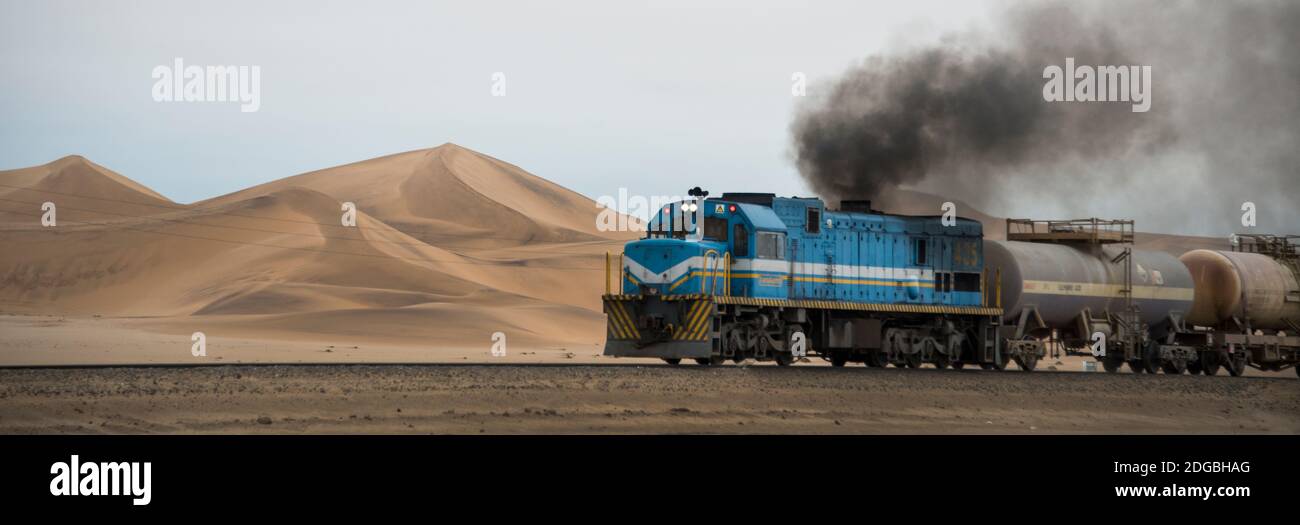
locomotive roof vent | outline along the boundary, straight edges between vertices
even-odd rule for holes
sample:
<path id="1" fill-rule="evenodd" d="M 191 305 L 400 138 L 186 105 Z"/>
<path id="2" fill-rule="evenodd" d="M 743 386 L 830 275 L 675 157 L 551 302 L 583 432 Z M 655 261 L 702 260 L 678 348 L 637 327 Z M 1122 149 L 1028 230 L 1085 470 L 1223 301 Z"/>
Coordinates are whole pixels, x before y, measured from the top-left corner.
<path id="1" fill-rule="evenodd" d="M 871 200 L 841 200 L 840 203 L 839 211 L 875 214 L 879 214 L 880 212 L 871 208 Z"/>
<path id="2" fill-rule="evenodd" d="M 775 198 L 775 194 L 771 193 L 723 193 L 721 200 L 733 202 L 759 205 L 769 207 L 771 207 Z"/>

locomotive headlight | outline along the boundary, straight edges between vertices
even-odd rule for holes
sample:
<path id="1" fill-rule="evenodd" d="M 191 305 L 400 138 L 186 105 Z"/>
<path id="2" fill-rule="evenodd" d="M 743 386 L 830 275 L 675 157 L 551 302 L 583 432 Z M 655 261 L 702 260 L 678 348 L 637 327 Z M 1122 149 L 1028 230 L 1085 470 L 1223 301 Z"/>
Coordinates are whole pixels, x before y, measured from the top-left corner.
<path id="1" fill-rule="evenodd" d="M 694 212 L 698 209 L 698 205 L 697 205 L 693 203 L 688 203 L 684 205 L 684 209 L 689 212 Z"/>

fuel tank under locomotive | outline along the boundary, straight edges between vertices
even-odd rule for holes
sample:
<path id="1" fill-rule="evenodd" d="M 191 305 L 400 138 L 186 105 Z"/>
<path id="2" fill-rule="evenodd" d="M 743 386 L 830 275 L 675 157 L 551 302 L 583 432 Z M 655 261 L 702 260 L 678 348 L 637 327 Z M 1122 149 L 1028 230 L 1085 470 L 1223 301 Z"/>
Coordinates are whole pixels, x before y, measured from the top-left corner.
<path id="1" fill-rule="evenodd" d="M 1001 270 L 1001 304 L 1005 313 L 1004 321 L 1008 327 L 1015 327 L 1028 308 L 1030 321 L 1038 324 L 1032 313 L 1035 308 L 1044 326 L 1033 326 L 1040 336 L 1053 329 L 1063 338 L 1078 343 L 1089 338 L 1093 331 L 1107 331 L 1106 313 L 1118 314 L 1124 311 L 1126 299 L 1122 292 L 1125 281 L 1125 261 L 1114 261 L 1124 249 L 1111 245 L 1083 245 L 985 240 L 984 252 L 990 287 L 994 285 L 995 271 Z M 1167 328 L 1170 313 L 1184 314 L 1191 309 L 1194 297 L 1193 280 L 1186 267 L 1175 257 L 1164 252 L 1133 250 L 1133 296 L 1143 320 L 1155 330 Z M 1085 326 L 1085 319 L 1096 320 L 1089 326 Z"/>

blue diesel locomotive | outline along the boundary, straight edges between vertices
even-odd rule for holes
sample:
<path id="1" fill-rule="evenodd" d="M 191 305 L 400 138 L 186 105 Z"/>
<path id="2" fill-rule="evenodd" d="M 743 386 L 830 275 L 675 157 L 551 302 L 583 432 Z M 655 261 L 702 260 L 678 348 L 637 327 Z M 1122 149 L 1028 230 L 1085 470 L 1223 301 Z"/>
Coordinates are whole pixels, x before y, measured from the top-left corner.
<path id="1" fill-rule="evenodd" d="M 901 216 L 877 212 L 865 201 L 846 201 L 833 211 L 817 198 L 779 198 L 772 194 L 728 193 L 714 199 L 695 189 L 693 199 L 666 205 L 649 221 L 646 238 L 628 243 L 621 255 L 608 258 L 604 307 L 608 320 L 606 356 L 660 358 L 674 365 L 688 358 L 704 365 L 752 359 L 788 365 L 805 356 L 822 357 L 838 367 L 854 360 L 872 366 L 920 367 L 923 363 L 960 368 L 968 363 L 1001 370 L 1013 358 L 1023 369 L 1032 369 L 1042 353 L 1041 347 L 1004 348 L 998 336 L 1002 315 L 993 284 L 999 277 L 984 270 L 981 223 L 959 218 L 945 226 L 941 217 Z"/>

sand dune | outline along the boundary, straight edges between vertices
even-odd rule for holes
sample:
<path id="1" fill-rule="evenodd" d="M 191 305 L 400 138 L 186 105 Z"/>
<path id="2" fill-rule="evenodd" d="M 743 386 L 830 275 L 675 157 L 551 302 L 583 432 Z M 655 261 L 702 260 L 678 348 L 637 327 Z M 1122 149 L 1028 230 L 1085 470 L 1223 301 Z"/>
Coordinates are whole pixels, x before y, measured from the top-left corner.
<path id="1" fill-rule="evenodd" d="M 199 203 L 203 206 L 241 200 L 291 187 L 311 188 L 343 202 L 353 202 L 362 210 L 398 230 L 430 243 L 486 248 L 537 242 L 576 242 L 605 240 L 611 238 L 595 229 L 595 205 L 591 200 L 512 165 L 453 144 L 445 144 L 435 148 L 406 152 L 286 178 Z"/>
<path id="2" fill-rule="evenodd" d="M 68 223 L 83 221 L 112 221 L 122 217 L 133 217 L 167 212 L 181 206 L 144 186 L 126 177 L 74 154 L 40 166 L 0 172 L 0 224 L 21 227 L 25 225 L 38 225 L 43 202 L 54 202 L 58 207 L 56 217 Z M 108 213 L 89 213 L 84 210 L 97 210 Z"/>
<path id="3" fill-rule="evenodd" d="M 48 195 L 65 196 L 86 195 L 104 199 L 114 199 L 151 204 L 172 204 L 171 200 L 128 178 L 77 155 L 70 155 L 41 166 L 0 172 L 0 180 L 5 186 L 0 188 L 0 196 L 19 195 L 21 188 L 36 190 Z"/>
<path id="4" fill-rule="evenodd" d="M 597 233 L 595 202 L 495 159 L 449 144 L 295 176 L 195 204 L 177 204 L 125 177 L 78 157 L 67 157 L 43 166 L 0 172 L 0 225 L 0 312 L 136 318 L 129 324 L 156 332 L 180 334 L 207 330 L 225 335 L 283 340 L 489 347 L 493 332 L 507 333 L 512 344 L 538 348 L 599 345 L 603 339 L 603 315 L 599 310 L 604 251 L 618 250 L 628 235 Z M 40 203 L 48 200 L 59 205 L 59 226 L 47 229 L 39 225 Z M 344 227 L 340 220 L 343 200 L 358 205 L 357 227 Z"/>

